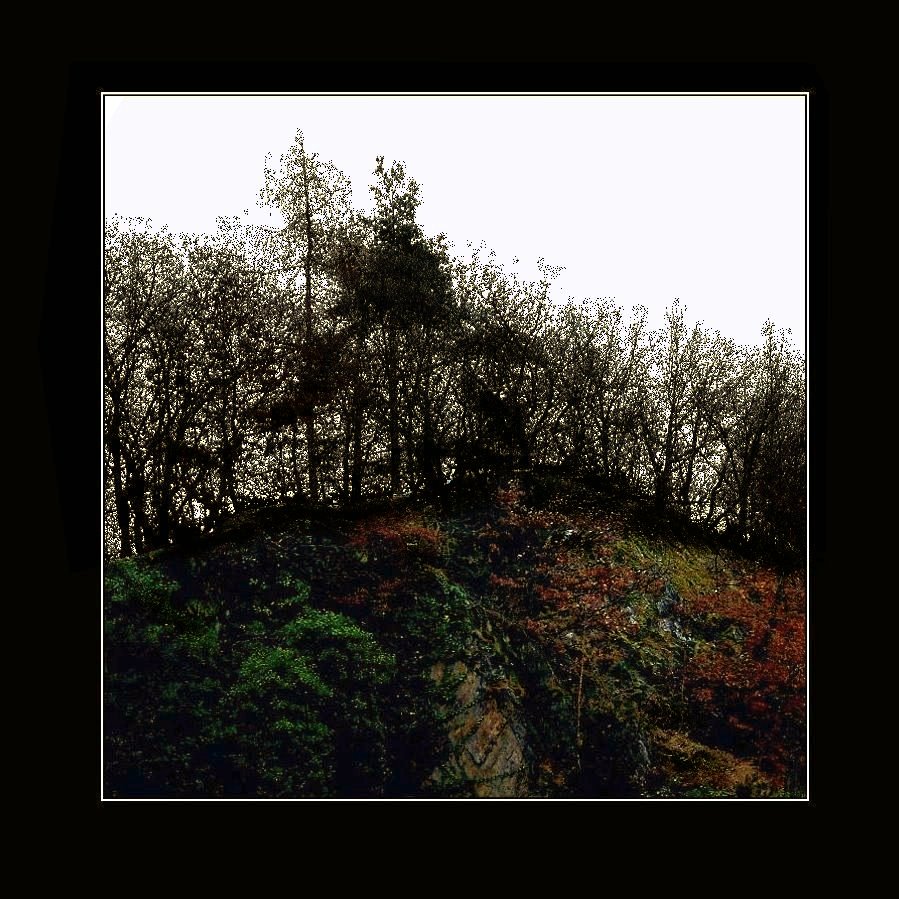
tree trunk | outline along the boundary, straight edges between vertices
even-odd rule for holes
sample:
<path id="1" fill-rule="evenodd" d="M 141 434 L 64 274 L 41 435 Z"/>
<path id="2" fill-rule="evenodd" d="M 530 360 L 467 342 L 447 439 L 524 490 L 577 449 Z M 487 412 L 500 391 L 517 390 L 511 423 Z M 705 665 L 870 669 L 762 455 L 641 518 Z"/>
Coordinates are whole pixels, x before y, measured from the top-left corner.
<path id="1" fill-rule="evenodd" d="M 656 478 L 654 493 L 654 508 L 657 513 L 664 512 L 667 506 L 668 494 L 669 490 L 665 473 L 664 472 Z"/>
<path id="2" fill-rule="evenodd" d="M 675 408 L 672 404 L 670 409 L 664 444 L 664 460 L 661 473 L 657 476 L 654 499 L 656 511 L 662 512 L 667 508 L 670 499 L 673 470 L 674 440 L 674 428 Z"/>
<path id="3" fill-rule="evenodd" d="M 420 472 L 416 464 L 415 455 L 416 440 L 411 420 L 407 418 L 405 427 L 406 457 L 406 481 L 409 486 L 413 496 L 417 495 L 418 491 Z"/>
<path id="4" fill-rule="evenodd" d="M 348 415 L 345 421 L 342 454 L 342 493 L 344 502 L 349 501 L 350 489 L 350 449 L 352 442 L 351 416 Z"/>
<path id="5" fill-rule="evenodd" d="M 296 422 L 291 422 L 290 428 L 291 446 L 291 467 L 294 486 L 295 494 L 299 492 L 300 488 L 300 480 L 299 467 L 297 457 L 297 452 L 298 432 Z"/>
<path id="6" fill-rule="evenodd" d="M 304 262 L 305 278 L 305 302 L 306 340 L 307 348 L 311 348 L 314 342 L 311 273 L 312 275 L 313 241 L 313 233 L 309 194 L 309 185 L 305 149 L 301 155 L 305 204 L 306 250 Z M 316 505 L 319 495 L 314 415 L 311 410 L 306 420 L 307 462 L 308 470 L 308 486 L 310 502 Z M 320 361 L 317 357 L 314 364 L 319 365 Z"/>
<path id="7" fill-rule="evenodd" d="M 600 442 L 603 477 L 607 483 L 611 481 L 610 447 L 609 426 L 607 418 L 603 417 L 600 426 Z"/>
<path id="8" fill-rule="evenodd" d="M 361 405 L 357 396 L 354 400 L 353 417 L 353 458 L 351 484 L 351 504 L 358 504 L 361 499 L 362 471 L 363 464 L 362 443 L 362 431 L 363 419 Z"/>
<path id="9" fill-rule="evenodd" d="M 158 515 L 158 523 L 156 531 L 156 542 L 159 548 L 167 546 L 171 538 L 172 512 L 172 489 L 171 485 L 172 477 L 167 470 L 163 477 L 159 492 Z"/>
<path id="10" fill-rule="evenodd" d="M 114 432 L 110 435 L 109 442 L 113 480 L 113 487 L 117 518 L 120 534 L 120 556 L 124 557 L 132 554 L 130 527 L 130 513 L 127 496 L 121 470 L 122 462 L 120 441 L 117 431 L 117 425 L 114 421 L 111 430 Z"/>
<path id="11" fill-rule="evenodd" d="M 154 545 L 154 533 L 153 529 L 150 525 L 145 505 L 144 496 L 139 496 L 136 501 L 132 500 L 135 518 L 134 533 L 134 539 L 135 551 L 138 555 L 149 549 L 152 549 Z"/>
<path id="12" fill-rule="evenodd" d="M 687 469 L 684 478 L 684 482 L 681 489 L 682 505 L 686 515 L 690 516 L 693 504 L 691 495 L 695 464 L 698 448 L 701 423 L 701 414 L 698 412 L 693 424 L 690 450 L 687 462 Z"/>
<path id="13" fill-rule="evenodd" d="M 390 488 L 391 495 L 398 495 L 400 487 L 400 437 L 399 433 L 400 427 L 398 401 L 398 388 L 395 377 L 389 377 L 388 392 L 389 418 L 389 466 Z"/>
<path id="14" fill-rule="evenodd" d="M 420 456 L 421 460 L 419 465 L 427 493 L 432 496 L 438 496 L 442 493 L 443 483 L 442 468 L 440 454 L 434 434 L 433 423 L 430 410 L 430 403 L 426 400 Z"/>
<path id="15" fill-rule="evenodd" d="M 309 498 L 311 503 L 317 504 L 319 496 L 318 467 L 316 436 L 313 416 L 311 413 L 306 419 L 305 425 L 307 446 L 308 484 Z"/>
<path id="16" fill-rule="evenodd" d="M 756 431 L 744 456 L 744 462 L 738 500 L 738 520 L 737 525 L 739 541 L 744 541 L 748 536 L 748 513 L 754 485 L 756 464 L 765 426 L 764 422 Z"/>

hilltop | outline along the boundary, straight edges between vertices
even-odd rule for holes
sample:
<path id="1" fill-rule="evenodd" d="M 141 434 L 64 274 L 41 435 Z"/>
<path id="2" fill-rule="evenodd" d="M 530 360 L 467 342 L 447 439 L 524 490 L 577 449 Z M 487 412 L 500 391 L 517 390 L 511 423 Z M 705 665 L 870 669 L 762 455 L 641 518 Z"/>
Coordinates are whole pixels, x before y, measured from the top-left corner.
<path id="1" fill-rule="evenodd" d="M 109 563 L 105 583 L 106 796 L 115 797 L 526 797 L 707 798 L 803 796 L 805 779 L 805 572 L 751 556 L 698 529 L 662 520 L 645 507 L 561 478 L 504 482 L 479 496 L 440 504 L 408 500 L 342 512 L 286 504 L 233 517 L 215 536 Z"/>

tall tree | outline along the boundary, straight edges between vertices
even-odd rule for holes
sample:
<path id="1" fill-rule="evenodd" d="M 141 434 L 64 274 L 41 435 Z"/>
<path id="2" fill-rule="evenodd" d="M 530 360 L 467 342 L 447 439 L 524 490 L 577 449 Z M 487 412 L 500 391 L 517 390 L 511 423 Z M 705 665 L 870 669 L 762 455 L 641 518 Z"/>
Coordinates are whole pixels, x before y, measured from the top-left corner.
<path id="1" fill-rule="evenodd" d="M 320 499 L 319 478 L 320 462 L 316 430 L 316 408 L 322 405 L 328 392 L 328 370 L 334 364 L 322 335 L 321 320 L 329 315 L 328 300 L 333 298 L 328 282 L 328 275 L 333 266 L 332 258 L 334 233 L 351 213 L 351 187 L 348 179 L 332 163 L 321 161 L 316 153 L 309 154 L 305 146 L 303 132 L 298 130 L 293 146 L 282 157 L 277 170 L 266 159 L 265 182 L 260 194 L 261 202 L 278 210 L 283 218 L 281 249 L 283 266 L 296 275 L 303 312 L 303 331 L 300 345 L 302 377 L 297 391 L 305 395 L 297 406 L 305 423 L 306 459 L 309 497 L 313 503 Z"/>
<path id="2" fill-rule="evenodd" d="M 683 436 L 689 425 L 690 368 L 699 338 L 698 329 L 690 332 L 685 323 L 683 306 L 676 300 L 665 312 L 666 328 L 650 334 L 650 354 L 651 366 L 647 374 L 647 385 L 639 411 L 639 419 L 645 451 L 652 477 L 652 495 L 656 510 L 661 511 L 669 506 L 673 493 L 673 483 L 677 466 L 684 458 Z"/>
<path id="3" fill-rule="evenodd" d="M 527 468 L 534 462 L 545 461 L 551 451 L 546 435 L 553 432 L 555 381 L 548 349 L 552 324 L 548 290 L 559 269 L 539 263 L 544 277 L 537 283 L 523 282 L 499 266 L 492 251 L 482 258 L 483 245 L 475 249 L 470 260 L 458 261 L 453 274 L 458 301 L 458 320 L 449 339 L 459 368 L 456 386 L 458 413 L 455 460 L 458 476 L 468 479 L 494 469 Z"/>
<path id="4" fill-rule="evenodd" d="M 637 426 L 636 410 L 642 382 L 637 379 L 645 369 L 644 350 L 645 310 L 639 310 L 633 321 L 626 327 L 621 309 L 608 300 L 576 303 L 570 301 L 558 310 L 552 333 L 553 366 L 558 372 L 559 392 L 558 412 L 553 432 L 559 448 L 559 459 L 574 470 L 601 478 L 607 484 L 623 482 L 636 448 Z"/>
<path id="5" fill-rule="evenodd" d="M 442 237 L 428 238 L 415 218 L 421 199 L 419 184 L 409 176 L 402 162 L 386 165 L 383 157 L 377 157 L 372 190 L 375 206 L 373 214 L 365 219 L 368 235 L 358 269 L 355 293 L 359 317 L 371 328 L 370 337 L 382 382 L 383 422 L 386 432 L 388 488 L 392 495 L 400 492 L 404 484 L 414 490 L 421 475 L 434 486 L 436 476 L 435 392 L 441 331 L 446 329 L 453 316 L 449 259 Z"/>
<path id="6" fill-rule="evenodd" d="M 104 254 L 104 296 L 103 341 L 105 414 L 104 429 L 107 464 L 107 486 L 113 489 L 120 553 L 126 555 L 157 543 L 169 531 L 171 482 L 163 483 L 174 461 L 172 441 L 183 406 L 174 396 L 184 375 L 181 336 L 171 329 L 183 274 L 183 263 L 172 236 L 165 232 L 157 233 L 143 220 L 124 222 L 114 218 L 106 227 Z M 165 511 L 160 511 L 159 502 L 165 502 Z"/>
<path id="7" fill-rule="evenodd" d="M 782 484 L 777 460 L 784 464 L 783 472 L 790 472 L 793 481 L 787 494 L 798 500 L 796 485 L 804 470 L 804 368 L 801 359 L 791 351 L 786 332 L 777 330 L 769 320 L 762 328 L 762 344 L 742 348 L 740 364 L 732 373 L 726 388 L 728 403 L 714 425 L 722 447 L 724 489 L 729 501 L 727 520 L 730 532 L 740 541 L 765 530 L 763 495 L 771 493 L 762 473 L 774 478 L 774 484 Z"/>

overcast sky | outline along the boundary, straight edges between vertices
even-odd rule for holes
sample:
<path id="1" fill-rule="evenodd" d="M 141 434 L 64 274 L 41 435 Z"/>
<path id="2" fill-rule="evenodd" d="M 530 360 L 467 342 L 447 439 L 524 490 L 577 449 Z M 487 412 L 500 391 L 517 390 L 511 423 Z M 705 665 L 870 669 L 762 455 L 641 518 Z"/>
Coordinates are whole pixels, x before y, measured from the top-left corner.
<path id="1" fill-rule="evenodd" d="M 175 232 L 214 232 L 216 217 L 249 214 L 250 222 L 273 222 L 257 204 L 266 152 L 277 161 L 292 143 L 298 127 L 304 131 L 307 150 L 330 160 L 352 179 L 355 206 L 369 208 L 369 186 L 377 155 L 402 162 L 423 188 L 419 220 L 430 235 L 445 231 L 458 254 L 465 254 L 467 241 L 487 243 L 504 266 L 536 280 L 538 257 L 565 268 L 553 287 L 555 298 L 611 297 L 628 311 L 636 304 L 648 306 L 654 327 L 676 296 L 686 305 L 688 320 L 700 320 L 741 342 L 756 343 L 765 318 L 791 330 L 796 348 L 803 348 L 805 331 L 805 96 L 658 97 L 632 96 L 223 97 L 105 97 L 105 214 L 147 217 Z"/>

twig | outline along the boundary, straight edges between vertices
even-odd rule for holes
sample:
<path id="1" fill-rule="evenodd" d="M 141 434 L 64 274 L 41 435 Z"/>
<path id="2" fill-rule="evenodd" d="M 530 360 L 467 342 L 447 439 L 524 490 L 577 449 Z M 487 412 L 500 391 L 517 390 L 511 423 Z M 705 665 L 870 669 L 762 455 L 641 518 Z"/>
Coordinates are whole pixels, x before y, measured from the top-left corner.
<path id="1" fill-rule="evenodd" d="M 576 724 L 576 738 L 577 754 L 578 770 L 581 771 L 581 750 L 582 744 L 581 727 L 582 694 L 585 657 L 582 653 L 580 668 L 577 701 Z"/>

